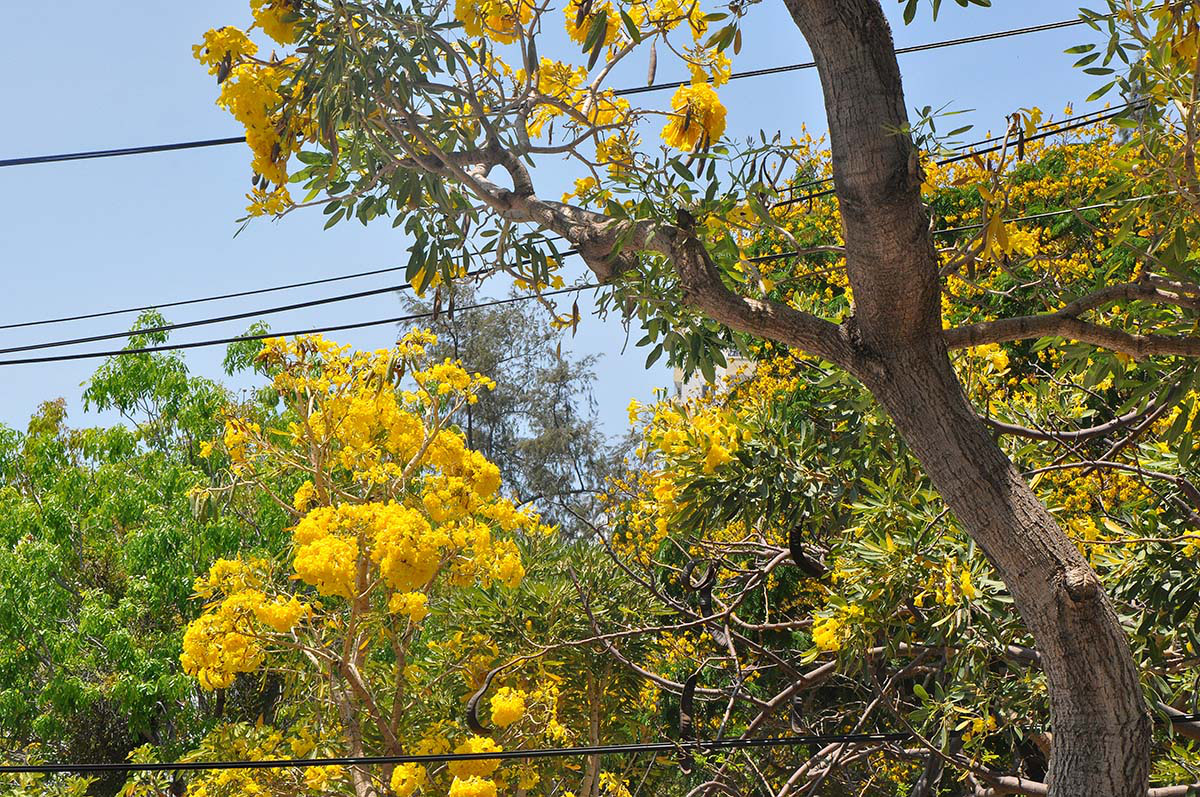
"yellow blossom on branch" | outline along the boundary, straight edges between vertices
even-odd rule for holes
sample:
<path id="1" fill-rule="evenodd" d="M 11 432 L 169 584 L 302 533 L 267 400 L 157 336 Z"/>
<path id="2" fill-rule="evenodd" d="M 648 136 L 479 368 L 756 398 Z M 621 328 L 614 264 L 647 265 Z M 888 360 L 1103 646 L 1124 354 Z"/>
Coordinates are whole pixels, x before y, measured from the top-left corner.
<path id="1" fill-rule="evenodd" d="M 672 98 L 671 105 L 675 113 L 661 134 L 669 146 L 685 151 L 704 147 L 714 142 L 723 135 L 726 124 L 726 110 L 711 87 L 706 82 L 680 86 Z"/>

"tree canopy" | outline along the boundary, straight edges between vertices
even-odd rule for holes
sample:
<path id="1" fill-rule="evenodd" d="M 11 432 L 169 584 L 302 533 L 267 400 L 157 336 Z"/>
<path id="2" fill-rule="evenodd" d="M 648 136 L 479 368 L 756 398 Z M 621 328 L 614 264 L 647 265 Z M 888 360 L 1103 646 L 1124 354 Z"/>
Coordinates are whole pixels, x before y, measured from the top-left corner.
<path id="1" fill-rule="evenodd" d="M 533 470 L 509 446 L 475 441 L 474 413 L 502 356 L 543 345 L 536 330 L 484 347 L 479 367 L 423 331 L 389 349 L 354 353 L 315 337 L 238 350 L 270 380 L 261 400 L 238 403 L 170 358 L 117 357 L 88 386 L 87 400 L 125 413 L 131 428 L 71 433 L 53 403 L 0 447 L 10 517 L 0 602 L 15 644 L 6 652 L 0 724 L 54 734 L 82 707 L 122 712 L 126 725 L 71 741 L 116 750 L 146 739 L 137 756 L 262 757 L 496 749 L 569 742 L 895 730 L 909 741 L 715 753 L 664 762 L 451 763 L 448 767 L 330 768 L 206 774 L 186 783 L 189 794 L 565 794 L 995 794 L 1184 795 L 1200 781 L 1195 693 L 1200 497 L 1196 476 L 1195 120 L 1200 13 L 1190 4 L 1134 0 L 1083 13 L 1095 38 L 1069 51 L 1099 82 L 1092 100 L 1117 89 L 1126 105 L 1093 126 L 1064 125 L 1034 106 L 1016 109 L 991 147 L 954 154 L 931 111 L 909 118 L 887 19 L 878 0 L 784 0 L 822 78 L 828 137 L 791 130 L 731 141 L 721 100 L 753 4 L 572 0 L 562 7 L 517 0 L 250 1 L 251 29 L 213 28 L 194 51 L 220 85 L 218 102 L 245 126 L 254 169 L 247 218 L 321 207 L 327 225 L 389 221 L 411 240 L 408 279 L 439 308 L 484 276 L 504 272 L 563 329 L 580 319 L 547 294 L 566 286 L 576 254 L 598 282 L 602 310 L 641 327 L 649 362 L 660 359 L 711 382 L 735 352 L 746 365 L 696 398 L 629 408 L 641 444 L 596 503 L 568 507 L 588 539 L 565 539 L 521 501 L 573 484 L 593 491 L 601 470 L 553 448 Z M 661 105 L 627 82 L 631 63 L 647 64 L 652 90 L 660 62 L 690 76 Z M 561 200 L 545 196 L 547 161 L 562 157 L 579 178 Z M 162 728 L 152 707 L 173 700 L 192 724 Z M 164 781 L 139 775 L 125 793 L 152 794 Z M 568 438 L 589 440 L 586 420 L 572 415 Z M 508 433 L 512 421 L 489 415 L 485 428 Z M 545 424 L 529 407 L 519 423 Z"/>

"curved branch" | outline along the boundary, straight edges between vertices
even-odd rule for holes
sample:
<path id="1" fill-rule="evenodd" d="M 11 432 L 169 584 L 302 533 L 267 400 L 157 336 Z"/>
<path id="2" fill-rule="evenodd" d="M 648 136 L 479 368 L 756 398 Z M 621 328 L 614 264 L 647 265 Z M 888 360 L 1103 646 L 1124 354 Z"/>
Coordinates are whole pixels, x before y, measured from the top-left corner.
<path id="1" fill-rule="evenodd" d="M 1057 313 L 1045 315 L 1022 316 L 956 327 L 943 331 L 946 346 L 951 349 L 1047 337 L 1059 337 L 1082 342 L 1129 355 L 1138 360 L 1157 355 L 1200 356 L 1200 338 L 1184 335 L 1134 334 Z"/>
<path id="2" fill-rule="evenodd" d="M 1150 424 L 1142 424 L 1143 419 L 1152 422 L 1163 412 L 1177 402 L 1182 392 L 1178 383 L 1160 399 L 1153 402 L 1141 409 L 1134 410 L 1105 422 L 1094 426 L 1075 430 L 1045 430 L 1006 423 L 987 418 L 980 418 L 984 423 L 1001 434 L 1011 434 L 1038 440 L 1057 442 L 1082 440 L 1105 436 L 1109 433 L 1137 423 L 1141 429 Z"/>

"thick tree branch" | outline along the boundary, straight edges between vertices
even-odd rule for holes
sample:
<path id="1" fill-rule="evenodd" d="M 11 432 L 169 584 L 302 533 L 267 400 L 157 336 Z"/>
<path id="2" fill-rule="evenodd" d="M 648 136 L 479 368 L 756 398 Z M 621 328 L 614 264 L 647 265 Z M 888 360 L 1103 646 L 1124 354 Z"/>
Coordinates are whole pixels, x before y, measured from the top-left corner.
<path id="1" fill-rule="evenodd" d="M 1047 337 L 1059 337 L 1082 342 L 1129 355 L 1139 360 L 1156 355 L 1200 356 L 1200 338 L 1181 335 L 1133 334 L 1057 313 L 1053 314 L 1015 317 L 951 328 L 942 332 L 946 346 L 951 349 Z"/>
<path id="2" fill-rule="evenodd" d="M 647 221 L 618 220 L 585 208 L 540 198 L 531 192 L 514 192 L 490 181 L 483 170 L 474 171 L 469 183 L 474 193 L 508 221 L 534 223 L 560 235 L 575 246 L 591 270 L 603 282 L 610 282 L 634 266 L 633 259 L 638 253 L 653 253 L 665 256 L 676 268 L 686 302 L 731 328 L 780 341 L 856 372 L 865 365 L 852 346 L 848 329 L 776 301 L 755 299 L 735 294 L 725 286 L 702 242 L 689 229 Z"/>

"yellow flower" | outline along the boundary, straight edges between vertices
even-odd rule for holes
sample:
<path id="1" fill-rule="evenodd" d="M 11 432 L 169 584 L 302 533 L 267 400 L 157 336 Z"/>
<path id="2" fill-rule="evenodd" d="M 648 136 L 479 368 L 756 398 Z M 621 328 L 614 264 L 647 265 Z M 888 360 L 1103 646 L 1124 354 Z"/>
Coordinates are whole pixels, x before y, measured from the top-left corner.
<path id="1" fill-rule="evenodd" d="M 812 638 L 814 643 L 819 649 L 836 652 L 841 649 L 844 625 L 837 616 L 819 617 L 814 620 L 812 630 Z"/>
<path id="2" fill-rule="evenodd" d="M 290 631 L 299 623 L 300 619 L 312 613 L 310 607 L 293 596 L 286 601 L 281 595 L 272 602 L 266 602 L 254 607 L 255 617 L 262 623 L 273 628 L 276 632 L 283 633 Z"/>
<path id="3" fill-rule="evenodd" d="M 417 623 L 424 619 L 428 614 L 427 597 L 423 592 L 408 592 L 406 593 L 394 593 L 389 600 L 389 611 L 395 614 L 403 614 L 408 615 L 412 622 Z"/>
<path id="4" fill-rule="evenodd" d="M 501 727 L 506 727 L 517 721 L 524 715 L 526 707 L 524 692 L 505 686 L 496 692 L 491 701 L 492 710 L 491 715 L 493 723 Z"/>
<path id="5" fill-rule="evenodd" d="M 246 56 L 253 56 L 258 49 L 254 42 L 240 29 L 230 26 L 226 26 L 219 29 L 210 30 L 204 34 L 202 43 L 193 46 L 193 56 L 204 65 L 209 66 L 209 74 L 218 75 L 221 71 L 223 62 L 226 70 Z"/>
<path id="6" fill-rule="evenodd" d="M 393 772 L 390 782 L 391 788 L 397 797 L 409 797 L 426 782 L 427 774 L 426 769 L 422 766 L 415 764 L 403 764 L 397 766 Z"/>
<path id="7" fill-rule="evenodd" d="M 495 782 L 487 778 L 473 777 L 464 778 L 454 777 L 449 792 L 449 797 L 497 797 L 497 788 Z"/>
<path id="8" fill-rule="evenodd" d="M 593 5 L 590 12 L 584 15 L 581 20 L 579 15 L 580 5 L 579 0 L 564 4 L 564 13 L 566 30 L 571 40 L 582 47 L 598 13 L 606 13 L 606 29 L 604 35 L 604 43 L 609 44 L 615 42 L 621 23 L 619 16 L 610 3 L 606 2 L 601 5 Z"/>
<path id="9" fill-rule="evenodd" d="M 293 501 L 293 505 L 297 512 L 306 512 L 315 497 L 315 488 L 311 480 L 306 480 L 297 490 L 294 495 Z"/>
<path id="10" fill-rule="evenodd" d="M 704 147 L 720 138 L 724 132 L 726 124 L 726 110 L 719 100 L 715 91 L 706 82 L 680 86 L 670 102 L 675 113 L 662 132 L 662 137 L 669 146 L 689 152 L 699 146 Z"/>
<path id="11" fill-rule="evenodd" d="M 975 598 L 978 593 L 971 580 L 969 571 L 965 567 L 960 574 L 960 586 L 963 597 L 968 600 Z"/>
<path id="12" fill-rule="evenodd" d="M 292 9 L 290 0 L 250 0 L 251 11 L 256 23 L 266 35 L 283 45 L 293 44 L 296 40 L 297 32 L 295 13 Z"/>
<path id="13" fill-rule="evenodd" d="M 469 780 L 477 780 L 491 776 L 500 765 L 499 759 L 475 759 L 473 760 L 462 760 L 451 762 L 448 767 L 450 772 L 456 779 Z M 470 736 L 453 751 L 459 754 L 468 753 L 501 752 L 502 748 L 495 743 L 490 737 Z"/>
<path id="14" fill-rule="evenodd" d="M 731 455 L 728 449 L 718 443 L 713 442 L 709 447 L 705 458 L 704 473 L 713 473 L 716 468 L 731 460 Z"/>
<path id="15" fill-rule="evenodd" d="M 318 766 L 305 769 L 305 785 L 314 791 L 323 792 L 329 790 L 330 781 L 340 778 L 344 772 L 343 768 L 339 766 Z"/>
<path id="16" fill-rule="evenodd" d="M 519 26 L 529 23 L 532 18 L 532 5 L 526 0 L 455 0 L 455 16 L 463 25 L 464 32 L 471 37 L 484 37 L 502 44 L 510 44 L 516 41 Z"/>

